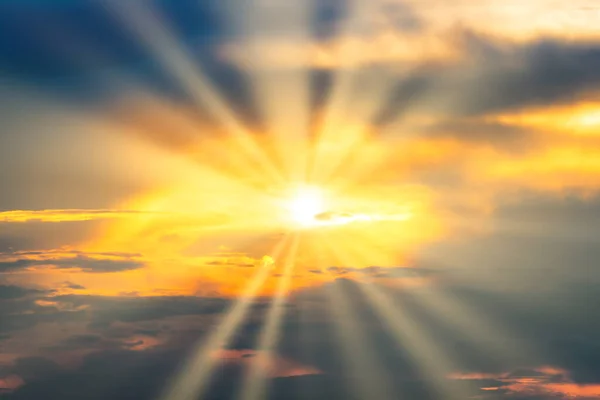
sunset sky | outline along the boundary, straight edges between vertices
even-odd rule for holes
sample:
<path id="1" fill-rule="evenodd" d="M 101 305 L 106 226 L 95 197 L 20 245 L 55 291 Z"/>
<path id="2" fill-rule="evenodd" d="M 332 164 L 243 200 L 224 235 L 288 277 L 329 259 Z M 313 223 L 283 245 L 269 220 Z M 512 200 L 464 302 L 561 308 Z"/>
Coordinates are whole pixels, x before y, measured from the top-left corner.
<path id="1" fill-rule="evenodd" d="M 591 0 L 0 0 L 0 400 L 226 400 L 330 400 L 600 399 L 600 107 L 600 2 Z"/>

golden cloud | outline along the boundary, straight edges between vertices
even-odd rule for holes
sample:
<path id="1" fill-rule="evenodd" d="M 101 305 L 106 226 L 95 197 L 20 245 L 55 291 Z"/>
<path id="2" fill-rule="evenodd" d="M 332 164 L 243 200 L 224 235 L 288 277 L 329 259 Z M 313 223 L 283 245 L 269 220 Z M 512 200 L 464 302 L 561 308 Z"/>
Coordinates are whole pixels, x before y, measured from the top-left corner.
<path id="1" fill-rule="evenodd" d="M 0 212 L 0 222 L 11 223 L 38 222 L 63 222 L 88 221 L 102 219 L 122 218 L 140 215 L 141 211 L 121 210 L 96 210 L 74 209 L 50 209 L 48 210 L 13 210 Z"/>

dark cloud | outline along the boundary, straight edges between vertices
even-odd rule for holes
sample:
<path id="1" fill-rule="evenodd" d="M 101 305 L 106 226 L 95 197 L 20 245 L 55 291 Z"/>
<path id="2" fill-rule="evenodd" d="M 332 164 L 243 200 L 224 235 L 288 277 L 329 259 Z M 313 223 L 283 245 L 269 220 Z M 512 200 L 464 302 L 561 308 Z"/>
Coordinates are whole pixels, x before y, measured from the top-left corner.
<path id="1" fill-rule="evenodd" d="M 429 134 L 444 134 L 477 141 L 489 140 L 493 143 L 520 142 L 532 133 L 496 124 L 473 121 L 467 118 L 530 107 L 543 106 L 567 103 L 594 92 L 600 87 L 600 42 L 575 42 L 552 38 L 542 38 L 525 43 L 516 43 L 479 35 L 469 31 L 462 31 L 458 34 L 457 46 L 463 49 L 468 61 L 457 65 L 426 65 L 396 82 L 390 82 L 392 89 L 372 121 L 376 127 L 385 128 L 391 123 L 399 123 L 411 111 L 440 112 L 450 118 L 441 125 L 433 127 Z M 388 134 L 414 134 L 412 127 L 403 127 L 393 131 L 383 130 Z M 327 86 L 319 82 L 319 89 L 325 92 L 315 97 L 326 100 Z"/>
<path id="2" fill-rule="evenodd" d="M 44 323 L 55 323 L 82 322 L 86 321 L 87 315 L 84 310 L 60 310 L 56 307 L 51 305 L 43 306 L 36 304 L 34 299 L 29 299 L 25 300 L 0 302 L 0 316 L 2 320 L 0 327 L 0 332 L 14 332 L 29 329 Z"/>
<path id="3" fill-rule="evenodd" d="M 474 282 L 466 283 L 451 274 L 442 276 L 435 288 L 408 287 L 393 289 L 377 285 L 377 289 L 389 295 L 403 317 L 403 323 L 409 323 L 423 334 L 424 345 L 437 346 L 452 359 L 455 370 L 447 370 L 448 374 L 464 371 L 483 374 L 489 377 L 478 381 L 447 379 L 447 387 L 461 387 L 474 395 L 483 393 L 478 388 L 503 384 L 492 377 L 510 372 L 511 379 L 532 375 L 540 365 L 553 365 L 569 372 L 575 382 L 597 382 L 598 354 L 592 351 L 598 344 L 595 325 L 580 308 L 584 304 L 594 304 L 600 295 L 597 290 L 593 297 L 574 297 L 573 288 L 564 288 L 564 295 L 552 301 L 546 301 L 561 292 L 528 289 L 540 302 L 508 302 L 503 293 L 494 293 Z M 360 288 L 361 282 L 342 278 L 335 283 L 294 294 L 282 325 L 281 340 L 277 352 L 289 359 L 324 371 L 325 375 L 272 380 L 269 398 L 276 400 L 315 398 L 352 398 L 354 391 L 334 324 L 341 323 L 330 302 L 331 290 L 340 290 L 358 322 L 373 353 L 395 390 L 391 399 L 402 395 L 408 398 L 435 399 L 430 387 L 433 371 L 421 371 L 415 364 L 409 350 L 414 344 L 398 341 L 389 333 Z M 152 329 L 151 333 L 174 336 L 164 345 L 140 351 L 128 351 L 127 346 L 137 346 L 136 341 L 130 339 L 132 332 L 146 334 L 143 328 L 111 333 L 106 324 L 90 325 L 90 333 L 66 338 L 53 350 L 94 349 L 95 353 L 86 357 L 82 365 L 74 369 L 57 368 L 53 363 L 30 362 L 30 372 L 21 361 L 19 370 L 11 373 L 27 374 L 26 384 L 6 398 L 13 399 L 31 399 L 41 392 L 64 399 L 79 398 L 86 389 L 86 382 L 94 382 L 99 391 L 98 397 L 149 399 L 154 397 L 182 360 L 190 356 L 192 347 L 207 331 L 186 328 L 186 323 L 177 325 L 174 320 L 170 330 Z M 176 315 L 215 315 L 223 311 L 225 302 L 208 299 L 176 298 L 159 299 L 131 298 L 126 299 L 71 295 L 56 297 L 61 304 L 88 305 L 88 316 L 99 321 L 121 321 L 136 326 L 152 319 L 159 323 Z M 236 397 L 243 373 L 235 368 L 223 367 L 216 370 L 215 379 L 205 399 L 227 399 Z M 446 298 L 460 305 L 463 311 L 469 313 L 473 325 L 457 329 L 451 322 L 455 315 L 439 315 L 422 300 L 431 295 L 431 302 Z M 260 333 L 265 313 L 254 313 L 241 328 L 229 348 L 235 349 L 252 349 Z M 544 350 L 540 356 L 532 359 L 527 355 L 512 354 L 516 340 L 540 346 Z M 504 329 L 493 336 L 473 340 L 480 332 L 471 330 L 491 319 Z M 492 350 L 503 349 L 510 355 L 502 358 Z M 413 272 L 410 268 L 397 268 L 399 274 Z M 380 273 L 375 266 L 373 272 Z"/>
<path id="4" fill-rule="evenodd" d="M 581 43 L 547 39 L 542 39 L 522 45 L 498 44 L 481 37 L 471 36 L 467 49 L 474 52 L 485 47 L 485 56 L 475 69 L 464 71 L 468 77 L 458 83 L 463 89 L 454 100 L 458 110 L 473 114 L 485 114 L 500 111 L 517 109 L 521 107 L 549 105 L 571 101 L 584 94 L 592 92 L 600 87 L 600 43 L 595 42 Z"/>
<path id="5" fill-rule="evenodd" d="M 158 329 L 137 329 L 133 332 L 136 334 L 138 334 L 148 336 L 156 336 L 162 331 Z"/>
<path id="6" fill-rule="evenodd" d="M 71 289 L 74 290 L 82 290 L 87 289 L 83 286 L 69 281 L 65 281 L 63 284 L 65 288 Z"/>
<path id="7" fill-rule="evenodd" d="M 95 345 L 103 339 L 97 335 L 93 335 L 87 334 L 89 335 L 81 335 L 73 336 L 63 341 L 62 344 L 69 346 L 80 347 L 89 347 Z"/>
<path id="8" fill-rule="evenodd" d="M 87 356 L 81 368 L 74 370 L 70 370 L 48 361 L 38 360 L 18 360 L 18 367 L 13 371 L 26 380 L 27 384 L 6 397 L 16 399 L 29 399 L 41 396 L 50 399 L 73 399 L 77 398 L 98 399 L 108 398 L 121 399 L 149 399 L 156 395 L 158 390 L 165 380 L 165 376 L 174 366 L 175 359 L 166 357 L 162 354 L 142 354 L 130 351 L 116 350 Z"/>
<path id="9" fill-rule="evenodd" d="M 62 295 L 53 297 L 52 300 L 66 307 L 77 309 L 83 307 L 91 311 L 91 322 L 95 325 L 104 326 L 116 321 L 127 322 L 134 322 L 156 320 L 177 316 L 190 315 L 211 315 L 223 312 L 231 302 L 227 299 L 219 298 L 208 298 L 189 296 L 126 297 L 95 296 L 79 295 Z"/>
<path id="10" fill-rule="evenodd" d="M 43 349 L 54 354 L 59 354 L 66 352 L 78 351 L 93 352 L 126 349 L 134 349 L 144 345 L 145 343 L 143 339 L 131 340 L 131 337 L 112 337 L 108 335 L 103 336 L 98 334 L 81 334 L 77 335 L 71 336 L 54 345 L 48 346 Z"/>
<path id="11" fill-rule="evenodd" d="M 76 322 L 87 324 L 94 328 L 105 329 L 115 323 L 141 323 L 147 321 L 161 321 L 172 317 L 196 315 L 201 316 L 213 316 L 225 311 L 230 304 L 230 300 L 223 298 L 206 298 L 191 296 L 124 297 L 114 296 L 64 295 L 52 296 L 50 291 L 32 290 L 10 287 L 5 291 L 13 297 L 0 301 L 0 316 L 2 320 L 0 332 L 8 332 L 29 329 L 43 323 L 53 323 Z M 141 327 L 140 335 L 146 329 Z M 154 328 L 150 332 L 157 332 Z"/>
<path id="12" fill-rule="evenodd" d="M 75 268 L 80 269 L 84 272 L 99 273 L 108 273 L 138 269 L 143 267 L 144 263 L 140 261 L 132 259 L 107 259 L 95 258 L 83 255 L 62 258 L 56 257 L 49 257 L 44 259 L 24 258 L 20 258 L 8 261 L 0 261 L 0 273 L 12 272 L 38 266 L 46 266 L 59 269 L 68 269 Z"/>
<path id="13" fill-rule="evenodd" d="M 10 285 L 0 285 L 0 300 L 6 300 L 17 299 L 25 297 L 31 295 L 40 295 L 49 292 L 46 291 L 35 289 L 26 288 L 18 286 Z"/>

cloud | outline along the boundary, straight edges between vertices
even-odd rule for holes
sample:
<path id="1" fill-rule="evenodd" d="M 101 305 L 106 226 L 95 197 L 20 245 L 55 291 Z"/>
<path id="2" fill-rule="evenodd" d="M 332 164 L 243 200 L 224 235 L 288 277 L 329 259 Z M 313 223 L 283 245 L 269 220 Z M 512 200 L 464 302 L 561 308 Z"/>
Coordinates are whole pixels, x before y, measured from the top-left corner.
<path id="1" fill-rule="evenodd" d="M 205 265 L 212 266 L 246 267 L 249 268 L 255 267 L 259 265 L 261 261 L 260 259 L 256 259 L 248 256 L 243 253 L 235 252 L 220 252 L 209 257 L 210 260 L 205 262 Z"/>
<path id="2" fill-rule="evenodd" d="M 76 290 L 83 290 L 87 289 L 83 286 L 69 281 L 65 281 L 63 284 L 64 287 L 69 289 Z"/>
<path id="3" fill-rule="evenodd" d="M 343 224 L 360 221 L 371 221 L 375 219 L 375 217 L 368 215 L 360 214 L 356 214 L 345 212 L 325 211 L 327 212 L 320 213 L 314 216 L 314 219 L 319 223 L 326 225 L 332 225 Z"/>
<path id="4" fill-rule="evenodd" d="M 66 353 L 72 353 L 87 354 L 102 351 L 112 351 L 121 349 L 134 351 L 145 350 L 160 344 L 160 340 L 154 337 L 149 337 L 142 335 L 134 335 L 122 337 L 117 337 L 103 336 L 96 334 L 85 333 L 83 334 L 75 335 L 68 337 L 53 345 L 45 347 L 43 350 L 49 352 L 48 355 L 60 355 Z"/>
<path id="5" fill-rule="evenodd" d="M 293 290 L 282 325 L 271 385 L 273 399 L 354 397 L 340 340 L 333 335 L 338 321 L 327 303 L 332 288 L 339 287 L 383 370 L 399 398 L 431 399 L 430 370 L 417 367 L 410 353 L 436 345 L 467 373 L 451 375 L 447 386 L 476 383 L 482 393 L 521 398 L 598 397 L 598 323 L 590 317 L 589 306 L 598 303 L 596 206 L 600 172 L 595 103 L 586 101 L 600 88 L 600 56 L 594 10 L 584 9 L 584 1 L 530 1 L 517 7 L 493 0 L 459 2 L 391 0 L 359 13 L 351 31 L 344 31 L 346 20 L 331 14 L 314 16 L 331 24 L 316 27 L 317 37 L 294 41 L 284 34 L 226 43 L 220 49 L 235 68 L 279 69 L 277 79 L 296 79 L 299 66 L 304 68 L 322 105 L 312 106 L 319 114 L 332 93 L 321 77 L 337 82 L 339 68 L 353 67 L 351 90 L 342 96 L 349 103 L 328 153 L 321 160 L 339 159 L 339 169 L 332 164 L 332 187 L 350 187 L 348 198 L 364 196 L 373 209 L 342 206 L 316 216 L 318 221 L 337 223 L 359 220 L 366 222 L 323 231 L 337 254 L 321 259 L 317 247 L 299 252 Z M 1 211 L 0 221 L 13 231 L 0 238 L 2 248 L 44 248 L 33 244 L 14 246 L 14 239 L 45 225 L 43 234 L 69 241 L 52 222 L 112 220 L 103 238 L 94 237 L 94 248 L 139 250 L 140 254 L 63 250 L 10 252 L 1 254 L 0 317 L 5 334 L 0 355 L 0 387 L 10 399 L 67 398 L 152 398 L 201 337 L 215 325 L 251 278 L 257 258 L 268 253 L 278 222 L 262 195 L 269 182 L 248 163 L 236 140 L 228 140 L 198 104 L 190 104 L 167 83 L 166 90 L 176 101 L 124 97 L 110 116 L 131 125 L 109 124 L 120 138 L 125 131 L 160 150 L 146 153 L 142 145 L 104 152 L 95 171 L 113 167 L 119 177 L 138 165 L 158 192 L 132 202 L 178 210 L 196 210 L 198 218 L 179 215 L 109 209 L 119 201 L 101 201 L 84 175 L 68 178 L 85 160 L 76 158 L 47 174 L 61 177 L 47 182 L 36 174 L 53 163 L 29 149 L 35 141 L 40 155 L 48 155 L 46 136 L 13 135 L 26 151 L 0 157 L 11 162 L 0 171 L 3 189 L 19 207 L 52 206 L 85 208 Z M 189 46 L 190 56 L 211 71 L 224 70 L 204 43 L 221 47 L 222 36 L 189 40 L 212 19 L 194 19 L 201 4 L 161 2 L 160 9 Z M 107 50 L 118 59 L 146 59 L 128 39 L 105 42 L 114 28 L 84 6 L 75 14 L 70 1 L 39 11 L 43 17 L 60 9 L 60 22 L 76 16 L 84 33 L 65 36 L 93 40 L 93 49 Z M 270 297 L 259 300 L 235 340 L 236 366 L 219 370 L 211 397 L 232 398 L 244 365 L 257 360 L 254 346 Z M 396 323 L 409 323 L 418 338 L 397 343 L 359 290 L 364 278 L 374 278 L 375 288 L 390 295 L 396 310 L 407 314 Z M 25 40 L 8 70 L 57 78 L 65 57 L 56 57 L 53 70 L 41 71 L 48 55 Z M 211 73 L 245 118 L 260 101 L 246 101 L 248 91 L 224 73 Z M 84 158 L 100 144 L 73 134 L 79 141 L 51 139 Z M 435 277 L 435 285 L 396 288 L 389 281 Z M 13 21 L 31 21 L 8 10 L 0 19 L 0 31 L 13 33 Z M 545 192 L 547 197 L 506 209 L 505 199 L 520 201 L 532 192 Z M 40 133 L 51 125 L 34 108 L 19 106 L 38 123 Z M 510 354 L 518 338 L 540 354 Z M 169 152 L 178 168 L 163 168 L 156 155 Z M 133 74 L 160 87 L 165 81 L 136 69 Z M 208 296 L 146 296 L 152 294 L 192 293 L 197 287 Z M 102 185 L 134 187 L 103 175 Z M 236 250 L 211 257 L 217 247 L 225 243 Z M 255 137 L 262 147 L 270 136 L 261 127 Z M 47 289 L 27 288 L 19 279 L 33 280 Z M 343 8 L 346 2 L 333 0 L 317 6 Z M 14 174 L 11 159 L 30 165 Z M 106 153 L 128 165 L 105 163 Z M 285 154 L 272 155 L 270 146 L 265 159 L 285 159 Z M 503 329 L 486 329 L 488 319 Z M 322 286 L 326 274 L 338 279 Z M 260 196 L 240 187 L 260 188 Z M 18 198 L 10 188 L 26 188 Z M 267 286 L 275 289 L 277 280 L 270 276 Z M 410 203 L 411 221 L 402 211 Z M 438 312 L 454 302 L 456 310 Z M 45 21 L 36 32 L 48 32 Z M 320 137 L 320 125 L 310 135 Z M 143 273 L 119 273 L 143 268 Z M 312 371 L 325 373 L 298 377 Z"/>
<path id="6" fill-rule="evenodd" d="M 84 357 L 78 366 L 63 366 L 40 362 L 19 362 L 5 373 L 27 376 L 26 384 L 12 393 L 10 399 L 31 399 L 41 392 L 64 399 L 75 398 L 86 392 L 87 381 L 95 381 L 99 397 L 125 398 L 133 393 L 142 397 L 159 391 L 184 357 L 188 357 L 193 346 L 215 321 L 200 319 L 199 315 L 211 315 L 218 318 L 227 302 L 192 297 L 138 298 L 69 295 L 52 297 L 59 303 L 75 306 L 88 305 L 85 321 L 97 321 L 87 327 L 91 332 L 69 336 L 57 342 L 53 357 L 58 357 L 68 351 L 93 349 L 94 353 Z M 277 358 L 291 362 L 275 363 L 274 376 L 294 376 L 270 381 L 273 399 L 294 399 L 310 384 L 312 392 L 309 397 L 330 398 L 329 393 L 344 399 L 351 395 L 338 338 L 333 334 L 336 321 L 329 312 L 328 293 L 331 286 L 309 289 L 318 292 L 307 296 L 298 292 L 291 300 L 289 311 L 284 315 Z M 472 385 L 488 389 L 518 398 L 521 385 L 528 379 L 539 395 L 541 389 L 575 393 L 575 386 L 591 390 L 593 384 L 566 382 L 562 376 L 575 369 L 590 371 L 595 367 L 578 363 L 580 351 L 572 342 L 566 343 L 552 342 L 550 354 L 562 346 L 569 355 L 542 366 L 518 369 L 524 360 L 516 360 L 506 368 L 488 352 L 488 348 L 477 348 L 463 330 L 454 331 L 446 325 L 446 320 L 431 314 L 433 310 L 418 301 L 422 289 L 410 288 L 396 289 L 377 287 L 391 295 L 412 325 L 434 335 L 435 343 L 455 357 L 456 365 L 464 365 L 471 372 L 464 374 L 453 371 L 447 385 Z M 466 287 L 448 286 L 450 298 L 473 306 L 505 328 L 528 333 L 533 337 L 556 340 L 574 331 L 574 318 L 588 319 L 584 313 L 577 317 L 580 302 L 572 303 L 568 296 L 558 296 L 562 309 L 554 307 L 540 298 L 544 312 L 526 302 L 519 305 L 518 313 L 505 301 L 498 301 L 487 292 L 475 290 L 476 284 Z M 403 348 L 412 344 L 404 342 L 399 349 L 358 289 L 359 282 L 346 280 L 340 286 L 356 318 L 360 320 L 367 341 L 374 344 L 374 353 L 389 375 L 395 394 L 422 399 L 434 399 L 428 394 L 429 382 L 421 376 Z M 256 361 L 256 353 L 252 348 L 264 317 L 264 309 L 250 316 L 239 332 L 233 345 L 221 356 L 234 360 L 231 365 L 218 367 L 208 398 L 228 398 L 243 375 L 240 366 Z M 135 347 L 138 340 L 133 338 L 134 331 L 156 325 L 163 344 L 136 351 L 127 349 L 127 343 Z M 127 391 L 110 392 L 122 376 L 137 376 L 146 376 L 151 385 L 132 378 Z M 594 328 L 588 329 L 576 329 L 579 334 L 595 339 Z M 491 344 L 506 344 L 507 337 L 485 338 Z M 569 326 L 565 326 L 562 312 L 571 315 Z M 318 375 L 295 376 L 316 370 L 325 372 Z M 546 298 L 538 286 L 534 295 Z M 472 317 L 474 324 L 482 323 L 477 314 Z M 568 373 L 569 379 L 578 382 L 575 374 Z M 554 329 L 554 325 L 563 325 L 562 329 Z M 184 318 L 189 312 L 194 318 Z"/>
<path id="7" fill-rule="evenodd" d="M 259 69 L 286 69 L 311 68 L 329 70 L 340 68 L 385 67 L 397 68 L 404 67 L 408 64 L 413 65 L 456 62 L 459 52 L 450 44 L 446 43 L 439 37 L 398 31 L 386 28 L 366 36 L 344 36 L 331 38 L 320 42 L 298 42 L 282 39 L 262 39 L 257 43 L 230 43 L 222 48 L 220 56 L 242 68 Z"/>
<path id="8" fill-rule="evenodd" d="M 7 300 L 23 298 L 31 295 L 35 296 L 39 296 L 45 294 L 50 292 L 42 290 L 26 288 L 18 286 L 10 285 L 0 285 L 0 300 Z"/>
<path id="9" fill-rule="evenodd" d="M 72 252 L 68 250 L 64 251 L 51 251 L 45 252 L 22 252 L 4 253 L 0 254 L 0 273 L 5 273 L 26 270 L 33 267 L 44 267 L 58 269 L 77 269 L 83 272 L 94 273 L 109 273 L 139 269 L 145 266 L 144 262 L 139 260 L 135 254 L 119 253 L 85 253 L 76 251 Z"/>
<path id="10" fill-rule="evenodd" d="M 96 210 L 56 209 L 54 210 L 18 210 L 4 211 L 0 212 L 0 223 L 50 222 L 62 222 L 85 221 L 100 219 L 128 217 L 144 214 L 147 212 L 122 210 Z"/>
<path id="11" fill-rule="evenodd" d="M 273 70 L 307 68 L 322 69 L 383 67 L 398 70 L 417 65 L 455 65 L 467 60 L 484 59 L 493 54 L 499 55 L 501 49 L 494 46 L 492 42 L 513 42 L 519 46 L 526 46 L 530 43 L 547 38 L 577 42 L 595 41 L 599 39 L 598 32 L 592 29 L 596 8 L 590 5 L 587 0 L 579 0 L 576 5 L 563 1 L 554 2 L 550 11 L 543 0 L 537 0 L 517 10 L 490 0 L 477 3 L 469 1 L 450 7 L 441 1 L 425 4 L 414 1 L 385 0 L 372 2 L 360 10 L 360 15 L 345 1 L 332 2 L 334 10 L 317 10 L 328 16 L 329 20 L 321 19 L 320 34 L 310 37 L 299 37 L 291 27 L 282 26 L 275 35 L 265 26 L 254 27 L 255 31 L 224 44 L 221 49 L 221 57 L 243 69 L 260 69 Z M 468 39 L 474 31 L 479 36 L 489 38 L 488 43 L 473 46 L 476 41 Z M 277 17 L 283 20 L 287 17 L 286 10 L 281 10 Z"/>
<path id="12" fill-rule="evenodd" d="M 24 385 L 25 383 L 22 378 L 17 375 L 12 374 L 6 376 L 0 377 L 0 394 L 4 393 L 8 393 L 13 391 Z"/>
<path id="13" fill-rule="evenodd" d="M 144 268 L 144 263 L 138 260 L 126 259 L 119 260 L 106 258 L 106 259 L 90 257 L 79 255 L 79 256 L 67 258 L 46 258 L 42 259 L 22 258 L 0 261 L 0 273 L 12 272 L 26 270 L 32 267 L 45 267 L 59 269 L 78 269 L 83 272 L 100 273 L 107 273 L 125 271 L 136 269 Z"/>
<path id="14" fill-rule="evenodd" d="M 454 99 L 460 110 L 473 114 L 482 114 L 502 110 L 513 110 L 523 106 L 544 105 L 571 102 L 585 94 L 592 93 L 600 88 L 600 45 L 597 41 L 577 43 L 555 39 L 540 39 L 531 43 L 522 44 L 506 43 L 502 44 L 486 43 L 484 38 L 478 38 L 474 40 L 494 48 L 497 55 L 488 61 L 476 66 L 469 72 L 470 76 L 460 82 L 461 86 L 468 89 Z"/>
<path id="15" fill-rule="evenodd" d="M 505 150 L 508 152 L 522 152 L 528 149 L 542 141 L 541 134 L 537 130 L 521 126 L 492 121 L 485 121 L 475 118 L 453 118 L 451 117 L 446 120 L 437 121 L 429 125 L 415 128 L 415 134 L 422 138 L 435 140 L 444 139 L 453 139 L 459 142 L 465 142 L 472 145 L 476 145 L 491 146 L 500 151 Z"/>
<path id="16" fill-rule="evenodd" d="M 486 380 L 486 386 L 482 387 L 482 391 L 492 391 L 504 395 L 508 398 L 535 398 L 560 399 L 564 398 L 585 399 L 595 399 L 600 398 L 600 384 L 587 384 L 577 383 L 572 380 L 568 371 L 551 366 L 543 366 L 527 370 L 518 370 L 502 373 L 491 374 L 487 373 L 481 373 L 451 374 L 450 379 L 477 381 Z"/>
<path id="17" fill-rule="evenodd" d="M 598 33 L 590 25 L 597 14 L 598 6 L 591 0 L 560 0 L 552 2 L 551 6 L 544 0 L 531 0 L 521 7 L 515 8 L 510 4 L 491 0 L 476 1 L 472 0 L 463 1 L 458 4 L 450 5 L 441 0 L 436 0 L 427 4 L 414 0 L 403 1 L 412 7 L 415 13 L 423 19 L 425 24 L 429 25 L 431 29 L 441 29 L 458 23 L 470 29 L 483 32 L 490 35 L 510 38 L 515 40 L 524 41 L 533 40 L 541 36 L 568 36 L 573 39 L 581 39 L 598 38 Z"/>
<path id="18" fill-rule="evenodd" d="M 214 297 L 174 296 L 99 296 L 72 294 L 53 296 L 51 300 L 57 304 L 66 307 L 77 309 L 84 307 L 92 312 L 92 323 L 101 325 L 109 324 L 115 321 L 128 322 L 147 321 L 185 315 L 213 315 L 224 311 L 230 303 L 229 299 Z"/>
<path id="19" fill-rule="evenodd" d="M 271 378 L 300 376 L 320 374 L 324 372 L 313 367 L 307 366 L 291 360 L 282 357 L 276 354 L 272 354 L 249 349 L 244 350 L 238 349 L 223 349 L 215 352 L 213 356 L 224 364 L 237 365 L 245 369 L 253 368 L 253 365 L 259 363 L 259 368 L 264 369 L 267 376 Z"/>

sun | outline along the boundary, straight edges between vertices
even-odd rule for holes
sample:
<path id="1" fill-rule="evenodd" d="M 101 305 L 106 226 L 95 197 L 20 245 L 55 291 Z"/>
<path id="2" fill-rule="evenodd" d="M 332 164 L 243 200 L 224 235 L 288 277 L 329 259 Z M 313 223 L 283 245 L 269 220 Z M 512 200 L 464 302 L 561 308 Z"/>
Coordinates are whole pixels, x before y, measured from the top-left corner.
<path id="1" fill-rule="evenodd" d="M 303 226 L 312 226 L 317 225 L 318 221 L 315 217 L 325 211 L 325 205 L 323 196 L 323 192 L 319 188 L 307 186 L 303 186 L 298 188 L 290 199 L 287 207 L 291 218 L 294 222 Z"/>

